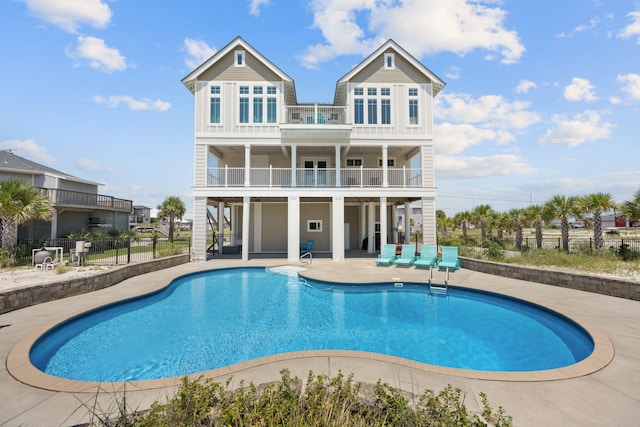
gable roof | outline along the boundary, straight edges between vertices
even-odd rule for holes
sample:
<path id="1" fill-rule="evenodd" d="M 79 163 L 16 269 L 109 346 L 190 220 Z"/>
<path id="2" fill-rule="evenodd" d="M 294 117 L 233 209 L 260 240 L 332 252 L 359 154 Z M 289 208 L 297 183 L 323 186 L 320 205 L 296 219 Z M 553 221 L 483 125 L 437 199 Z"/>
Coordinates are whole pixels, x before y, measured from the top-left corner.
<path id="1" fill-rule="evenodd" d="M 376 59 L 384 52 L 391 48 L 394 52 L 401 56 L 414 67 L 431 81 L 433 86 L 433 96 L 435 97 L 446 84 L 444 81 L 399 45 L 392 39 L 390 39 L 382 45 L 361 62 L 353 68 L 341 78 L 337 81 L 334 101 L 338 101 L 344 94 L 346 90 L 347 84 L 354 76 L 360 72 Z"/>
<path id="2" fill-rule="evenodd" d="M 291 91 L 295 100 L 295 88 L 293 79 L 276 66 L 239 36 L 224 47 L 215 53 L 208 59 L 181 80 L 184 85 L 195 95 L 195 83 L 199 77 L 213 65 L 233 50 L 240 47 L 256 58 L 285 82 L 285 87 Z"/>
<path id="3" fill-rule="evenodd" d="M 34 175 L 49 175 L 61 178 L 70 181 L 94 185 L 100 185 L 102 184 L 78 178 L 60 171 L 16 155 L 9 150 L 0 150 L 0 172 L 4 171 L 9 172 L 20 173 Z"/>

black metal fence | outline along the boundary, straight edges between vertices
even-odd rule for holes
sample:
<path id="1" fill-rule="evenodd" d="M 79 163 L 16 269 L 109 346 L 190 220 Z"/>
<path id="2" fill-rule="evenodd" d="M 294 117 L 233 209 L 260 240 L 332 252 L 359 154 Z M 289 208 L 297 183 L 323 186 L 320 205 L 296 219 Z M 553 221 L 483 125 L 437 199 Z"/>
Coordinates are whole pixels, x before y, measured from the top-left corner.
<path id="1" fill-rule="evenodd" d="M 152 238 L 111 237 L 107 238 L 97 238 L 79 239 L 63 238 L 19 241 L 16 256 L 16 263 L 23 265 L 33 264 L 33 253 L 44 247 L 51 253 L 52 257 L 61 256 L 62 260 L 78 264 L 78 263 L 100 265 L 121 265 L 152 260 L 158 258 L 174 255 L 190 253 L 191 245 L 191 238 L 180 239 L 176 238 L 170 243 L 167 238 Z M 84 248 L 81 253 L 76 249 Z"/>
<path id="2" fill-rule="evenodd" d="M 545 249 L 563 249 L 561 237 L 544 237 L 541 241 L 539 246 L 536 237 L 524 237 L 520 249 L 516 245 L 516 239 L 513 237 L 498 239 L 496 238 L 479 240 L 478 246 L 482 247 L 486 247 L 490 246 L 492 242 L 499 244 L 502 249 L 509 251 L 517 251 L 540 248 Z M 640 252 L 640 238 L 618 237 L 605 237 L 604 242 L 603 249 L 619 251 L 623 247 L 631 251 Z M 569 237 L 568 253 L 590 253 L 596 250 L 594 239 L 591 237 Z"/>

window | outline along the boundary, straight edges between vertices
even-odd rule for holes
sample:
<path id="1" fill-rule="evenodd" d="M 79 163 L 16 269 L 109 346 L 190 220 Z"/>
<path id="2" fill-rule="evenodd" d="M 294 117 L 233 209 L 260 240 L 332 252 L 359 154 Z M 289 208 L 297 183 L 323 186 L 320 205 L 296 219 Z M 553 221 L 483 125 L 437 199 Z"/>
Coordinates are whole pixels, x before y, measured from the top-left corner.
<path id="1" fill-rule="evenodd" d="M 362 96 L 364 93 L 364 89 L 360 87 L 356 87 L 358 88 L 354 88 L 354 95 L 357 96 Z"/>
<path id="2" fill-rule="evenodd" d="M 367 124 L 374 125 L 379 124 L 390 125 L 392 120 L 391 115 L 391 87 L 367 87 L 365 96 L 365 88 L 359 87 L 355 87 L 353 92 L 354 96 L 354 124 Z M 365 99 L 366 101 L 366 111 L 365 108 Z"/>
<path id="3" fill-rule="evenodd" d="M 271 86 L 253 85 L 255 86 L 239 86 L 239 122 L 243 124 L 251 123 L 258 124 L 266 122 L 272 124 L 278 122 L 277 115 L 277 97 L 272 95 L 277 95 L 277 86 Z"/>
<path id="4" fill-rule="evenodd" d="M 275 97 L 270 97 L 268 98 L 267 99 L 267 123 L 276 123 L 277 121 L 277 101 Z"/>
<path id="5" fill-rule="evenodd" d="M 390 167 L 395 167 L 395 158 L 387 158 L 387 166 Z M 381 167 L 382 167 L 382 158 L 378 158 L 378 166 Z"/>
<path id="6" fill-rule="evenodd" d="M 307 232 L 322 232 L 322 220 L 307 220 Z"/>
<path id="7" fill-rule="evenodd" d="M 241 97 L 240 100 L 240 104 L 239 119 L 240 123 L 249 123 L 249 98 L 247 97 Z"/>
<path id="8" fill-rule="evenodd" d="M 377 124 L 377 99 L 368 99 L 368 107 L 367 112 L 368 120 L 367 124 Z"/>
<path id="9" fill-rule="evenodd" d="M 361 98 L 356 98 L 354 101 L 354 123 L 357 124 L 363 124 L 364 122 L 364 100 Z"/>
<path id="10" fill-rule="evenodd" d="M 234 66 L 237 67 L 244 67 L 245 65 L 245 51 L 235 51 L 234 54 Z"/>
<path id="11" fill-rule="evenodd" d="M 392 53 L 386 53 L 384 56 L 384 64 L 385 62 L 384 68 L 388 70 L 393 70 L 395 67 L 395 55 Z"/>
<path id="12" fill-rule="evenodd" d="M 211 95 L 210 102 L 210 124 L 221 124 L 221 113 L 220 86 L 211 86 L 210 91 Z"/>
<path id="13" fill-rule="evenodd" d="M 361 158 L 346 158 L 346 167 L 359 167 L 363 165 L 363 159 Z"/>
<path id="14" fill-rule="evenodd" d="M 409 88 L 409 125 L 419 125 L 419 119 L 418 96 L 418 88 Z"/>

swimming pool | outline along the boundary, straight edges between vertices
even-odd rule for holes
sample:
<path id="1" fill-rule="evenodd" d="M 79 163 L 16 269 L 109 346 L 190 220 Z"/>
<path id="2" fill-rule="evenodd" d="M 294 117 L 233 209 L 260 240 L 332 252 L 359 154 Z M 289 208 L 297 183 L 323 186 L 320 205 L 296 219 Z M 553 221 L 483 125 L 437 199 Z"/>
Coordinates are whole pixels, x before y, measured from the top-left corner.
<path id="1" fill-rule="evenodd" d="M 484 292 L 451 288 L 447 297 L 431 295 L 428 286 L 415 284 L 334 285 L 329 283 L 301 280 L 294 275 L 274 274 L 265 268 L 236 268 L 195 273 L 176 279 L 166 288 L 147 296 L 111 305 L 74 318 L 57 326 L 38 339 L 31 349 L 30 358 L 34 366 L 51 375 L 85 381 L 125 381 L 171 377 L 209 370 L 283 352 L 310 350 L 352 350 L 385 354 L 435 365 L 478 370 L 519 372 L 551 369 L 571 365 L 587 357 L 593 350 L 593 341 L 583 329 L 564 317 L 534 305 Z"/>

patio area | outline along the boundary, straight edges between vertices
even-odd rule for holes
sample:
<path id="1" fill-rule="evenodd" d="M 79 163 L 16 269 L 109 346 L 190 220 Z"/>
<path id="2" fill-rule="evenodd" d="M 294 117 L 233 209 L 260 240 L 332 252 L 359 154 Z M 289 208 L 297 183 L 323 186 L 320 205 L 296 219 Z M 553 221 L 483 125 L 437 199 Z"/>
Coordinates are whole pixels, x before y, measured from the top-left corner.
<path id="1" fill-rule="evenodd" d="M 417 393 L 427 388 L 438 391 L 450 384 L 463 390 L 466 407 L 472 411 L 480 411 L 479 392 L 487 393 L 492 408 L 502 406 L 518 426 L 562 425 L 569 426 L 636 425 L 640 415 L 640 342 L 640 302 L 494 276 L 463 269 L 451 275 L 449 284 L 497 292 L 543 305 L 591 326 L 614 346 L 615 354 L 609 365 L 597 367 L 590 373 L 571 378 L 548 380 L 545 373 L 523 380 L 509 378 L 481 379 L 447 373 L 434 367 L 426 369 L 382 358 L 363 359 L 354 354 L 342 353 L 307 355 L 292 358 L 274 357 L 260 363 L 248 363 L 243 366 L 215 371 L 213 378 L 221 383 L 231 374 L 234 386 L 242 380 L 259 384 L 278 380 L 282 369 L 289 369 L 292 374 L 304 378 L 310 370 L 317 374 L 336 375 L 340 369 L 344 374 L 353 373 L 356 380 L 371 383 L 380 379 L 400 389 Z M 175 277 L 197 271 L 215 268 L 245 266 L 269 266 L 286 264 L 284 259 L 256 259 L 248 261 L 218 258 L 205 262 L 187 264 L 134 277 L 107 289 L 38 305 L 8 313 L 0 316 L 0 352 L 5 361 L 12 350 L 27 337 L 67 316 L 122 299 L 146 293 L 165 286 Z M 51 382 L 28 385 L 15 379 L 3 364 L 0 373 L 0 400 L 4 409 L 0 412 L 0 426 L 69 426 L 88 421 L 91 407 L 97 405 L 105 411 L 116 407 L 124 392 L 122 385 L 103 385 L 109 393 L 50 391 L 46 388 L 55 388 L 56 379 L 51 376 Z M 327 259 L 315 259 L 309 269 L 303 272 L 309 277 L 330 281 L 389 282 L 427 282 L 428 272 L 412 268 L 375 267 L 373 259 L 361 258 L 337 263 Z M 126 403 L 133 409 L 146 409 L 154 400 L 163 400 L 175 393 L 176 385 L 142 390 L 126 384 Z M 444 273 L 436 272 L 433 277 L 436 282 L 444 281 Z"/>

